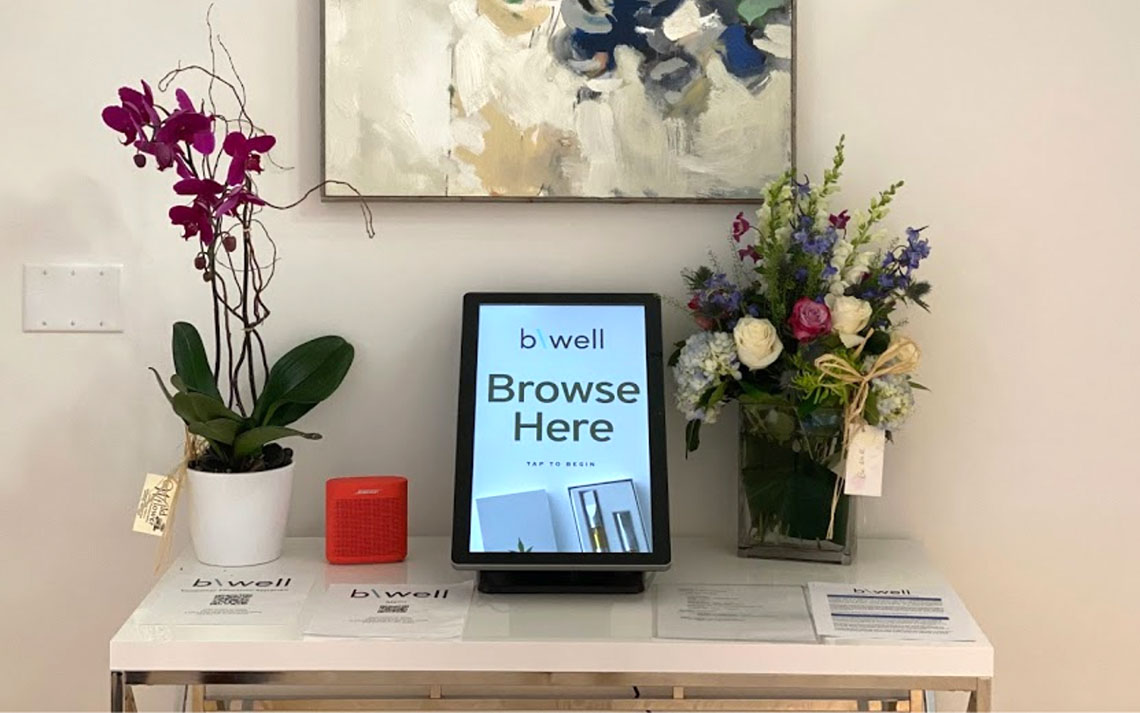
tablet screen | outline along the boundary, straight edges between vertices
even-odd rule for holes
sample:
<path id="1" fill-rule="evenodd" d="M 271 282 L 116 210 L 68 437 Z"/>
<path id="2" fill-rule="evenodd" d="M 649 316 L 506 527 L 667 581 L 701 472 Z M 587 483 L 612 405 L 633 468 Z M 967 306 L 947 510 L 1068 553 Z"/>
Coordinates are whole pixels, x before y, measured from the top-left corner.
<path id="1" fill-rule="evenodd" d="M 479 304 L 476 361 L 474 370 L 469 551 L 475 553 L 511 552 L 595 554 L 653 553 L 649 386 L 647 375 L 646 305 L 640 304 Z"/>

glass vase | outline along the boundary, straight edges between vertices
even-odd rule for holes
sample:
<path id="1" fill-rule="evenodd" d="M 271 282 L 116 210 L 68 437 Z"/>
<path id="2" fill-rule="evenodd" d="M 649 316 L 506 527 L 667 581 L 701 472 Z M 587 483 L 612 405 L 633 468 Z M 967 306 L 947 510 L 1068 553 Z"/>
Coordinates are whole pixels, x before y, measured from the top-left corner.
<path id="1" fill-rule="evenodd" d="M 754 411 L 758 407 L 741 404 L 739 468 L 738 554 L 744 557 L 850 564 L 854 555 L 854 533 L 853 498 L 843 494 L 836 474 L 830 467 L 814 460 L 792 439 L 779 444 L 761 427 L 765 414 Z"/>

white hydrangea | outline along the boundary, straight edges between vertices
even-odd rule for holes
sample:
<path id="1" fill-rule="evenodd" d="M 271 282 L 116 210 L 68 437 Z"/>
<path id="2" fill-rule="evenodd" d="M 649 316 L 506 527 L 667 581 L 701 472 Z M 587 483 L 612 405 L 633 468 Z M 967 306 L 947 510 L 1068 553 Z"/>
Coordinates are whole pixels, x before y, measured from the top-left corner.
<path id="1" fill-rule="evenodd" d="M 874 379 L 871 384 L 872 391 L 876 399 L 876 404 L 879 415 L 879 426 L 889 431 L 894 431 L 900 428 L 909 417 L 913 409 L 915 402 L 913 391 L 907 376 L 899 374 L 891 374 Z"/>
<path id="2" fill-rule="evenodd" d="M 742 378 L 738 356 L 732 334 L 724 332 L 699 332 L 688 338 L 680 351 L 677 363 L 672 369 L 677 388 L 676 399 L 677 407 L 685 416 L 686 420 L 699 420 L 709 423 L 715 423 L 724 404 L 724 400 L 703 407 L 698 405 L 702 396 L 726 377 L 738 380 Z"/>

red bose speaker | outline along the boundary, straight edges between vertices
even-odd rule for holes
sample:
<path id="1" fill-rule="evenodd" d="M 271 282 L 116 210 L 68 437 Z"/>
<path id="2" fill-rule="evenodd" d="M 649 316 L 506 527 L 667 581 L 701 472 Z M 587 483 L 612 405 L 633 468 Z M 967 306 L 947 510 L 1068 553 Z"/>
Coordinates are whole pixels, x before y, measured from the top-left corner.
<path id="1" fill-rule="evenodd" d="M 407 552 L 407 479 L 400 476 L 363 476 L 334 478 L 326 480 L 326 559 L 333 564 L 351 564 L 397 562 L 405 559 Z"/>

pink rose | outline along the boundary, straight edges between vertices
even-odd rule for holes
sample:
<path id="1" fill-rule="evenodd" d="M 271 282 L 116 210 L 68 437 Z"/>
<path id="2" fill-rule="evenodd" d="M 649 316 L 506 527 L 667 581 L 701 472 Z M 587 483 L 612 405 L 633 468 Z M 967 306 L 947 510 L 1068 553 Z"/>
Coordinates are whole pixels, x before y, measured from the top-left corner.
<path id="1" fill-rule="evenodd" d="M 809 341 L 830 332 L 832 327 L 830 311 L 826 305 L 805 297 L 799 299 L 794 305 L 788 322 L 792 328 L 794 337 L 801 342 Z"/>
<path id="2" fill-rule="evenodd" d="M 702 330 L 711 331 L 716 326 L 716 322 L 712 318 L 699 314 L 694 317 L 696 323 Z"/>

